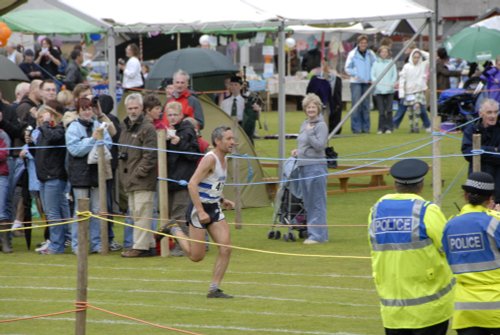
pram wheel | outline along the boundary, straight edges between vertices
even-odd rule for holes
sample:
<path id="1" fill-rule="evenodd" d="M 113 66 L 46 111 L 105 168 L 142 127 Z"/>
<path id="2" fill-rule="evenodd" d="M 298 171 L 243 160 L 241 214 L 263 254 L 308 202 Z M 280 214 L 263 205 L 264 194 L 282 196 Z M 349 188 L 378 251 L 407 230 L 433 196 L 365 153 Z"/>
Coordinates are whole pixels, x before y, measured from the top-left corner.
<path id="1" fill-rule="evenodd" d="M 292 242 L 296 241 L 296 238 L 294 234 L 292 233 L 294 232 L 290 232 L 288 233 L 283 235 L 283 238 L 286 242 L 290 241 Z"/>
<path id="2" fill-rule="evenodd" d="M 274 239 L 279 240 L 281 237 L 281 233 L 280 231 L 276 231 L 274 237 Z"/>
<path id="3" fill-rule="evenodd" d="M 308 237 L 307 230 L 300 230 L 299 233 L 299 238 L 300 238 L 304 239 Z"/>
<path id="4" fill-rule="evenodd" d="M 268 234 L 268 239 L 274 239 L 275 235 L 275 231 L 269 231 Z"/>

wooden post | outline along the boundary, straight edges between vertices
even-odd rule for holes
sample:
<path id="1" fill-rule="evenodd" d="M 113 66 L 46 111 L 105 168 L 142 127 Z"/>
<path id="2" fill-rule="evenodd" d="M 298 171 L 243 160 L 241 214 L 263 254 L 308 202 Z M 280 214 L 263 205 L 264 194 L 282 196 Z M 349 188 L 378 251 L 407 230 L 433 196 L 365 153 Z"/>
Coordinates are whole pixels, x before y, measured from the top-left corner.
<path id="1" fill-rule="evenodd" d="M 433 172 L 432 177 L 433 175 L 433 196 L 434 202 L 439 206 L 441 205 L 442 189 L 441 163 L 441 159 L 439 157 L 441 152 L 440 149 L 440 144 L 439 135 L 434 135 L 433 138 L 434 139 L 432 152 L 433 152 L 432 168 Z M 433 130 L 436 134 L 440 131 L 441 125 L 441 116 L 434 116 L 433 121 Z"/>
<path id="2" fill-rule="evenodd" d="M 102 144 L 97 146 L 98 156 L 98 181 L 99 197 L 100 211 L 99 215 L 101 216 L 105 215 L 102 213 L 107 213 L 107 200 L 106 177 L 106 163 L 104 151 L 104 144 Z M 107 255 L 109 252 L 109 246 L 108 225 L 109 223 L 105 220 L 101 219 L 100 222 L 101 251 L 101 255 Z M 97 133 L 98 133 L 98 141 L 102 141 L 104 137 L 104 129 L 100 128 Z"/>
<path id="3" fill-rule="evenodd" d="M 481 170 L 481 155 L 475 155 L 473 156 L 472 157 L 472 162 L 473 172 L 480 172 Z M 479 134 L 473 134 L 473 150 L 480 150 L 481 148 L 481 135 Z"/>
<path id="4" fill-rule="evenodd" d="M 272 109 L 271 102 L 271 98 L 269 88 L 266 88 L 266 111 L 271 111 Z"/>
<path id="5" fill-rule="evenodd" d="M 242 229 L 241 210 L 241 188 L 239 185 L 235 185 L 235 229 Z M 240 179 L 239 177 L 240 171 L 240 158 L 233 158 L 232 166 L 233 168 L 233 183 L 238 184 Z M 236 144 L 235 149 L 233 153 L 237 155 L 238 151 L 239 131 L 239 126 L 237 117 L 235 116 L 233 119 L 233 130 Z"/>
<path id="6" fill-rule="evenodd" d="M 87 301 L 88 271 L 88 229 L 89 221 L 87 218 L 86 220 L 78 222 L 78 240 L 77 263 L 77 292 L 76 301 L 80 303 Z M 86 309 L 75 313 L 75 335 L 85 335 L 86 331 Z M 78 200 L 78 212 L 89 212 L 89 198 L 83 198 Z"/>
<path id="7" fill-rule="evenodd" d="M 168 177 L 167 164 L 166 141 L 166 130 L 157 130 L 158 154 L 158 175 L 161 179 L 159 181 L 159 209 L 160 227 L 168 222 L 169 217 L 168 198 L 168 183 L 165 179 Z M 169 242 L 169 237 L 164 237 L 160 239 L 161 247 L 161 257 L 167 257 L 170 255 Z"/>
<path id="8" fill-rule="evenodd" d="M 233 53 L 233 63 L 236 64 L 237 64 L 237 54 L 236 49 Z M 233 36 L 232 41 L 236 43 L 237 43 L 237 37 L 236 33 L 233 33 Z"/>

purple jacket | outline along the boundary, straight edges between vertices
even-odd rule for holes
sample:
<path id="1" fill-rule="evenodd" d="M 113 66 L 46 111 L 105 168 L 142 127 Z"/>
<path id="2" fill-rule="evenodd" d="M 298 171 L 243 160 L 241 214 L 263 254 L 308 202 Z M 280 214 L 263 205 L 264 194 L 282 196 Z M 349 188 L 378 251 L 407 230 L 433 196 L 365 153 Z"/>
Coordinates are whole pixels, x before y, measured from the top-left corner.
<path id="1" fill-rule="evenodd" d="M 495 100 L 500 103 L 500 69 L 494 66 L 492 66 L 484 71 L 482 75 L 481 74 L 481 79 L 486 80 L 487 82 L 486 89 L 489 90 L 488 95 L 488 97 Z"/>

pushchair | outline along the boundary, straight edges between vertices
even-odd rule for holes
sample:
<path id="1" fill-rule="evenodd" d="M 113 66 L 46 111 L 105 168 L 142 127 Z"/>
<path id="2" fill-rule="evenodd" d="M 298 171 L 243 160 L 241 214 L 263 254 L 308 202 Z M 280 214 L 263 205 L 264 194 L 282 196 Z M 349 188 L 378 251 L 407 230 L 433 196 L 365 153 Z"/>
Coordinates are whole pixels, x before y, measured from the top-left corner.
<path id="1" fill-rule="evenodd" d="M 477 109 L 477 101 L 484 84 L 478 76 L 470 79 L 465 83 L 463 88 L 459 88 L 447 89 L 440 94 L 438 101 L 438 115 L 442 117 L 442 122 L 448 122 L 459 126 L 469 121 L 474 119 L 478 116 Z"/>
<path id="2" fill-rule="evenodd" d="M 289 157 L 283 164 L 283 170 L 282 181 L 276 195 L 274 205 L 273 224 L 267 238 L 279 240 L 283 236 L 284 241 L 296 241 L 297 237 L 293 231 L 298 231 L 298 238 L 307 238 L 306 213 L 302 199 L 302 193 L 298 179 L 298 174 L 297 159 L 293 157 Z M 287 228 L 286 233 L 282 234 L 279 228 Z"/>

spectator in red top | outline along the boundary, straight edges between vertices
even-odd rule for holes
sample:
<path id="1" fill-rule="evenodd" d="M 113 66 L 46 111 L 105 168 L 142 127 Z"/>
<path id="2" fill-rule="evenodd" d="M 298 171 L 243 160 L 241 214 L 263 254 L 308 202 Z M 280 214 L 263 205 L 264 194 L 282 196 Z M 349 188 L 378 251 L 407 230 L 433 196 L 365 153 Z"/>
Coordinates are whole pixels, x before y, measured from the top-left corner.
<path id="1" fill-rule="evenodd" d="M 202 130 L 204 126 L 204 119 L 203 110 L 199 100 L 194 96 L 188 88 L 189 81 L 190 77 L 188 73 L 182 70 L 178 70 L 173 76 L 173 84 L 174 88 L 173 97 L 167 101 L 170 102 L 175 101 L 181 103 L 182 107 L 182 111 L 185 117 L 192 117 L 198 121 Z M 163 123 L 168 126 L 168 120 L 165 114 L 163 116 Z"/>

